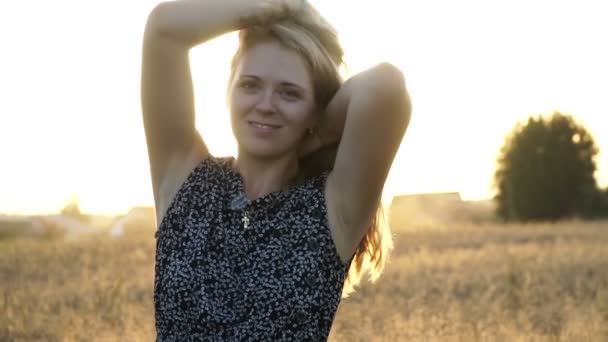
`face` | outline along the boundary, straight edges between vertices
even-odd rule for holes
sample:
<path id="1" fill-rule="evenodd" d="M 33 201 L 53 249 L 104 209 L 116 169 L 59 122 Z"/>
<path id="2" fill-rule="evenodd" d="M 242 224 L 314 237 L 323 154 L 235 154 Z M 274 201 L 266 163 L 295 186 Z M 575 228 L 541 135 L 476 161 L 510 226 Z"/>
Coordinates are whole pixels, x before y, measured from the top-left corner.
<path id="1" fill-rule="evenodd" d="M 312 79 L 305 60 L 296 52 L 283 46 L 275 40 L 269 39 L 258 42 L 246 50 L 236 67 L 229 93 L 229 104 L 231 112 L 232 128 L 239 145 L 239 153 L 244 152 L 260 158 L 278 158 L 297 153 L 301 143 L 309 128 L 313 128 L 318 117 L 314 112 L 314 95 Z"/>

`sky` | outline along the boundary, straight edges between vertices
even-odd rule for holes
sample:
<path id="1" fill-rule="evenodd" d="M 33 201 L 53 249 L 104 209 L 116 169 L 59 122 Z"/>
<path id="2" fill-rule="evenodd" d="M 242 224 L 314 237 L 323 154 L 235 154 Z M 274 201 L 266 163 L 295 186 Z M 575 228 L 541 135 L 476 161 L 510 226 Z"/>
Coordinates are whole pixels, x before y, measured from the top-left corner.
<path id="1" fill-rule="evenodd" d="M 601 186 L 608 186 L 608 32 L 607 9 L 601 0 L 542 1 L 538 0 L 491 1 L 487 0 L 337 1 L 312 1 L 339 31 L 351 73 L 355 73 L 387 60 L 403 70 L 413 103 L 412 119 L 390 173 L 385 192 L 389 195 L 428 192 L 459 192 L 464 200 L 489 199 L 493 194 L 492 181 L 497 153 L 515 123 L 532 115 L 549 114 L 556 110 L 572 115 L 590 131 L 600 149 L 596 177 Z M 159 1 L 34 0 L 9 2 L 0 6 L 0 213 L 31 214 L 58 212 L 70 198 L 78 198 L 83 211 L 100 214 L 122 214 L 133 206 L 153 204 L 140 103 L 141 43 L 147 15 Z M 194 48 L 190 53 L 196 95 L 197 127 L 214 155 L 233 155 L 237 147 L 231 134 L 224 93 L 231 55 L 237 46 L 234 33 Z"/>

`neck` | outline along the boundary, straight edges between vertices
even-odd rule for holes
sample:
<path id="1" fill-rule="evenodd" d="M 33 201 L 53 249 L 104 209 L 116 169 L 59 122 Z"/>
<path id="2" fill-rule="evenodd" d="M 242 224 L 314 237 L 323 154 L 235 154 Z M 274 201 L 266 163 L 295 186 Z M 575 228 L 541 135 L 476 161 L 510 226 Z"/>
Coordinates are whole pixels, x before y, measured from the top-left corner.
<path id="1" fill-rule="evenodd" d="M 264 159 L 256 158 L 248 154 L 243 151 L 239 151 L 239 157 L 235 162 L 235 166 L 243 180 L 246 197 L 251 200 L 264 196 L 270 193 L 286 189 L 297 174 L 298 170 L 298 160 L 297 155 L 291 155 L 276 159 Z"/>

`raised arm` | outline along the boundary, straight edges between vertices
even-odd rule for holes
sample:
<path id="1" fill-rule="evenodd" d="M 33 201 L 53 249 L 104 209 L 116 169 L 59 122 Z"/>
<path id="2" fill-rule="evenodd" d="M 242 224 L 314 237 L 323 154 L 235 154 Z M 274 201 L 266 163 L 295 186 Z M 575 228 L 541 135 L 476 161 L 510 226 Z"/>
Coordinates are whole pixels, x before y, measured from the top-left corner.
<path id="1" fill-rule="evenodd" d="M 326 121 L 320 127 L 320 134 L 330 142 L 341 137 L 334 168 L 327 181 L 326 192 L 331 223 L 339 235 L 337 246 L 346 257 L 354 250 L 370 225 L 378 207 L 385 181 L 410 119 L 411 113 L 411 103 L 401 71 L 386 62 L 356 75 L 345 83 L 331 101 L 327 109 Z"/>
<path id="2" fill-rule="evenodd" d="M 182 0 L 161 3 L 150 13 L 146 26 L 143 42 L 141 92 L 143 118 L 148 150 L 153 189 L 158 219 L 163 215 L 172 199 L 187 176 L 198 162 L 210 155 L 208 150 L 195 127 L 194 94 L 189 61 L 189 51 L 192 47 L 225 33 L 241 28 L 248 18 L 259 18 L 283 15 L 287 8 L 287 0 L 258 1 L 254 0 Z"/>

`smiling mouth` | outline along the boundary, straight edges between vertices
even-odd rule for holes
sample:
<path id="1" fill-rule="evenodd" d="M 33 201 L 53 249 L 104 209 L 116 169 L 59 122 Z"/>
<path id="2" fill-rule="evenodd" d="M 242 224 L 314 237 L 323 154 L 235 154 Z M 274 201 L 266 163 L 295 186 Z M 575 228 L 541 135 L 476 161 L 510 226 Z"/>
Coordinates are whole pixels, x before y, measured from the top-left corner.
<path id="1" fill-rule="evenodd" d="M 278 129 L 282 127 L 283 126 L 278 125 L 268 124 L 261 123 L 253 121 L 248 121 L 248 124 L 258 128 L 267 129 Z"/>

